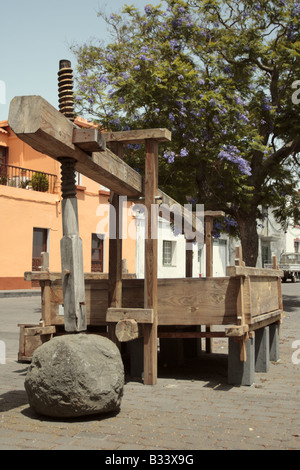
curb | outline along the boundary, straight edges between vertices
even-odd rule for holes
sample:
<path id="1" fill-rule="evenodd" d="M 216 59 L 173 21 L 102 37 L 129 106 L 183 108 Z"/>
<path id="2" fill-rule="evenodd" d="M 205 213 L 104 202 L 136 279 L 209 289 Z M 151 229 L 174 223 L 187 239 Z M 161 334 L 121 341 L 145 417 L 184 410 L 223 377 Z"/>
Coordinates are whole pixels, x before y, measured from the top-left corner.
<path id="1" fill-rule="evenodd" d="M 4 291 L 0 291 L 0 298 L 6 298 L 23 297 L 41 296 L 41 291 L 40 289 L 34 290 L 29 289 L 27 290 L 14 290 Z"/>

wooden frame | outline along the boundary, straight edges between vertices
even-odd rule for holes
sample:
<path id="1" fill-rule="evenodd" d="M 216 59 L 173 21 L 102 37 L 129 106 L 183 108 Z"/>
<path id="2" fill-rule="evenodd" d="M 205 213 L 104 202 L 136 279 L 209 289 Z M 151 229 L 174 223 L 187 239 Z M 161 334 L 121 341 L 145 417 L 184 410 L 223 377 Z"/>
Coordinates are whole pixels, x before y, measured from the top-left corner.
<path id="1" fill-rule="evenodd" d="M 243 266 L 241 248 L 236 251 L 236 265 L 228 268 L 226 278 L 212 278 L 212 219 L 224 213 L 206 212 L 207 278 L 191 278 L 191 257 L 187 257 L 187 279 L 157 279 L 157 217 L 159 210 L 152 211 L 158 201 L 171 206 L 176 203 L 182 214 L 185 209 L 158 188 L 158 143 L 172 140 L 170 132 L 165 129 L 153 129 L 132 131 L 100 133 L 97 129 L 79 129 L 70 121 L 42 98 L 37 96 L 15 97 L 10 104 L 9 125 L 18 137 L 38 151 L 61 161 L 62 157 L 72 159 L 76 170 L 111 190 L 110 201 L 118 214 L 118 196 L 129 196 L 133 201 L 144 197 L 147 211 L 151 216 L 146 223 L 145 258 L 145 280 L 126 278 L 122 273 L 121 227 L 117 225 L 117 238 L 110 240 L 109 275 L 84 274 L 85 296 L 84 320 L 87 326 L 101 329 L 101 334 L 107 334 L 113 341 L 133 339 L 143 335 L 144 343 L 144 383 L 154 385 L 157 380 L 157 337 L 166 338 L 236 337 L 240 344 L 240 361 L 246 361 L 246 341 L 255 329 L 280 321 L 282 317 L 282 302 L 280 282 L 282 274 L 274 262 L 274 269 L 264 270 Z M 43 327 L 48 332 L 66 325 L 68 317 L 63 310 L 62 278 L 71 273 L 71 269 L 66 273 L 51 273 L 47 270 L 37 273 L 25 273 L 25 280 L 39 280 L 42 288 L 42 315 Z M 123 161 L 123 146 L 129 142 L 145 144 L 145 180 Z M 213 332 L 213 325 L 224 325 L 225 332 Z M 173 331 L 178 327 L 194 327 L 194 331 Z M 193 213 L 192 228 L 197 230 L 197 218 Z M 43 335 L 45 331 L 37 328 L 32 336 Z M 201 324 L 206 326 L 206 332 L 198 331 Z M 23 334 L 28 328 L 22 327 Z M 111 149 L 106 148 L 108 142 Z"/>

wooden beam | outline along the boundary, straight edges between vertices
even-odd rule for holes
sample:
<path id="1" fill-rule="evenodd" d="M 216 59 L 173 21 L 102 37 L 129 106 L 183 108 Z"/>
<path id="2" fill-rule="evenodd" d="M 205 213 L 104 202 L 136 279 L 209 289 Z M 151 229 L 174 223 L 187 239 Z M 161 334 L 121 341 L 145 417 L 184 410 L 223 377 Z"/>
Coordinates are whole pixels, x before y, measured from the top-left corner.
<path id="1" fill-rule="evenodd" d="M 262 268 L 251 267 L 239 266 L 228 266 L 226 269 L 226 275 L 230 277 L 250 276 L 261 277 L 279 277 L 283 276 L 283 271 L 281 270 Z"/>
<path id="2" fill-rule="evenodd" d="M 183 339 L 204 338 L 226 338 L 226 336 L 225 332 L 202 332 L 198 331 L 192 332 L 162 332 L 158 331 L 158 337 L 161 338 L 178 338 Z"/>
<path id="3" fill-rule="evenodd" d="M 168 129 L 162 128 L 153 128 L 155 129 L 137 130 L 126 131 L 108 132 L 102 132 L 106 142 L 121 142 L 124 144 L 129 144 L 145 143 L 147 139 L 152 139 L 158 142 L 162 142 L 171 141 L 171 133 Z"/>
<path id="4" fill-rule="evenodd" d="M 95 128 L 78 128 L 80 129 L 75 128 L 73 131 L 73 135 L 72 142 L 78 147 L 86 152 L 90 153 L 94 152 L 105 151 L 106 149 L 106 142 L 103 133 L 99 130 Z"/>
<path id="5" fill-rule="evenodd" d="M 10 105 L 8 122 L 13 132 L 23 141 L 39 152 L 55 159 L 63 157 L 71 157 L 76 161 L 75 169 L 87 177 L 105 186 L 119 195 L 137 199 L 144 196 L 144 183 L 141 175 L 124 162 L 119 156 L 109 149 L 99 152 L 93 152 L 91 156 L 79 147 L 85 145 L 83 136 L 84 132 L 88 131 L 87 135 L 92 134 L 97 146 L 99 145 L 99 135 L 95 138 L 95 128 L 87 129 L 80 129 L 40 96 L 21 96 L 13 98 Z M 171 140 L 171 133 L 166 129 L 151 129 L 143 130 L 102 133 L 107 142 L 123 144 L 127 143 L 146 142 L 149 138 L 159 142 Z M 185 209 L 172 198 L 157 188 L 155 198 L 155 203 L 162 203 L 171 206 L 176 204 L 181 211 L 182 216 Z M 191 227 L 193 231 L 203 230 L 197 221 L 196 213 L 192 213 L 192 222 Z M 156 199 L 158 195 L 160 200 Z"/>
<path id="6" fill-rule="evenodd" d="M 143 183 L 141 175 L 124 162 L 112 152 L 108 150 L 101 152 L 94 152 L 91 157 L 83 151 L 72 142 L 73 136 L 73 130 L 77 127 L 63 115 L 40 96 L 22 96 L 16 97 L 11 101 L 8 121 L 11 128 L 18 137 L 37 151 L 56 159 L 63 157 L 70 157 L 76 160 L 75 169 L 89 178 L 107 187 L 121 195 L 132 196 L 141 196 L 143 193 Z"/>
<path id="7" fill-rule="evenodd" d="M 111 307 L 107 309 L 106 321 L 111 322 L 117 322 L 124 319 L 132 319 L 139 323 L 145 323 L 152 324 L 154 317 L 154 313 L 153 309 L 129 308 L 111 308 Z"/>
<path id="8" fill-rule="evenodd" d="M 24 281 L 39 281 L 41 282 L 46 281 L 55 281 L 62 280 L 62 272 L 35 271 L 24 272 Z M 84 279 L 87 281 L 107 280 L 110 276 L 106 273 L 94 272 L 90 272 L 88 273 L 84 273 Z M 136 279 L 136 274 L 124 273 L 122 275 L 122 279 Z"/>
<path id="9" fill-rule="evenodd" d="M 238 337 L 242 336 L 249 331 L 249 326 L 247 325 L 237 325 L 226 328 L 225 327 L 225 332 L 226 336 L 230 337 L 234 337 L 238 336 Z"/>

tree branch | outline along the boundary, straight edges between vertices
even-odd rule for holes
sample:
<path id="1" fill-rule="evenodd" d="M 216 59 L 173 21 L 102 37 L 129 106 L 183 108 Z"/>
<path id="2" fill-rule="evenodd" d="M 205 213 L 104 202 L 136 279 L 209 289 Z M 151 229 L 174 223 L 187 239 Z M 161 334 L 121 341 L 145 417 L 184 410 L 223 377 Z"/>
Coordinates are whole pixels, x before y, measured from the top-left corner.
<path id="1" fill-rule="evenodd" d="M 287 157 L 294 153 L 296 153 L 300 152 L 300 141 L 298 140 L 293 140 L 282 147 L 276 151 L 262 164 L 262 168 L 265 173 L 268 173 L 274 166 L 279 164 L 284 161 Z"/>

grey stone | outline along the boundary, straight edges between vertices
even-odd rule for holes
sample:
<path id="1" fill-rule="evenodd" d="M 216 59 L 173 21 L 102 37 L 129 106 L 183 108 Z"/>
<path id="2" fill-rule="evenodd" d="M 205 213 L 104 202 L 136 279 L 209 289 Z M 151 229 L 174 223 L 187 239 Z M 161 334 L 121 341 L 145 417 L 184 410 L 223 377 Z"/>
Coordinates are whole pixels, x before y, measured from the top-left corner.
<path id="1" fill-rule="evenodd" d="M 54 417 L 64 417 L 68 418 L 108 412 L 119 411 L 123 394 L 124 380 L 124 367 L 120 353 L 116 345 L 107 338 L 92 334 L 81 333 L 55 337 L 38 348 L 34 353 L 25 381 L 25 386 L 30 406 L 39 414 Z"/>

